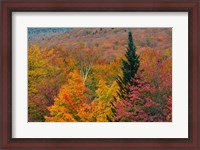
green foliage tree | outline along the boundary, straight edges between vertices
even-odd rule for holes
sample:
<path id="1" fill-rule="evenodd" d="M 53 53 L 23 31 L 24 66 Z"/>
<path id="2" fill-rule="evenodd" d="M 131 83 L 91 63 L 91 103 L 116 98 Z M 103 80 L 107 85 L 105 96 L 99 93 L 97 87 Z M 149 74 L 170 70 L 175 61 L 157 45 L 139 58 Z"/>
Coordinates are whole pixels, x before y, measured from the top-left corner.
<path id="1" fill-rule="evenodd" d="M 139 58 L 139 57 L 136 53 L 136 47 L 133 40 L 132 34 L 133 33 L 129 32 L 128 39 L 128 45 L 127 50 L 125 55 L 125 59 L 122 59 L 122 76 L 118 76 L 117 81 L 119 87 L 118 96 L 121 98 L 126 98 L 126 95 L 130 93 L 129 86 L 131 86 L 135 85 L 134 80 L 132 80 L 135 76 L 137 72 L 140 65 Z"/>

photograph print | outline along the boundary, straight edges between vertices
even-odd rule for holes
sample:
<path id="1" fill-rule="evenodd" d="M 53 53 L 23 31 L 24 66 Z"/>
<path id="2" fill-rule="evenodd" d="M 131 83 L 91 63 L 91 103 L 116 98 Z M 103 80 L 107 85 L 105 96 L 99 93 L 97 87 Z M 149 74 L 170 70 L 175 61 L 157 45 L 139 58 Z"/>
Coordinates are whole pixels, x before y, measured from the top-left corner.
<path id="1" fill-rule="evenodd" d="M 172 122 L 172 28 L 28 28 L 28 122 Z"/>

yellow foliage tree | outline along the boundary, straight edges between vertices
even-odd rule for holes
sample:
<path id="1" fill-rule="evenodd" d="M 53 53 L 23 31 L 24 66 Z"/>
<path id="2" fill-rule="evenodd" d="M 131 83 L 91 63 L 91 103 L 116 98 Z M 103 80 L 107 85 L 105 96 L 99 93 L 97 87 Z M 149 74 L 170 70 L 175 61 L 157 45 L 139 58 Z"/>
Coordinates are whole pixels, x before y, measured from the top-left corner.
<path id="1" fill-rule="evenodd" d="M 38 90 L 36 88 L 37 84 L 42 81 L 47 73 L 45 69 L 47 63 L 43 58 L 42 60 L 42 55 L 38 46 L 34 45 L 30 47 L 29 46 L 28 53 L 29 53 L 28 58 L 28 86 L 29 92 L 28 90 L 29 96 L 33 96 L 38 93 Z"/>
<path id="2" fill-rule="evenodd" d="M 92 104 L 93 112 L 93 118 L 95 118 L 95 121 L 100 122 L 105 122 L 109 121 L 108 118 L 109 116 L 109 119 L 112 119 L 113 116 L 111 115 L 113 114 L 111 109 L 113 106 L 112 107 L 111 102 L 113 98 L 113 97 L 117 97 L 117 93 L 118 87 L 116 82 L 114 81 L 111 86 L 107 86 L 105 81 L 104 80 L 100 80 L 98 86 L 98 90 L 97 88 L 96 93 L 98 97 L 98 98 L 94 100 Z"/>

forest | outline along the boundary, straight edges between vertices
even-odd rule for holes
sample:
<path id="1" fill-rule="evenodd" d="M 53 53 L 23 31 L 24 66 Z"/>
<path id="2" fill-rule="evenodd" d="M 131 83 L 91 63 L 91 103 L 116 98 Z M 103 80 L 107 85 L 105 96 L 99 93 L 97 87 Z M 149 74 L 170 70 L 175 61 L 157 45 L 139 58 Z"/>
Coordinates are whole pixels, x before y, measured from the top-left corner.
<path id="1" fill-rule="evenodd" d="M 31 122 L 172 122 L 172 28 L 28 28 L 28 121 Z"/>

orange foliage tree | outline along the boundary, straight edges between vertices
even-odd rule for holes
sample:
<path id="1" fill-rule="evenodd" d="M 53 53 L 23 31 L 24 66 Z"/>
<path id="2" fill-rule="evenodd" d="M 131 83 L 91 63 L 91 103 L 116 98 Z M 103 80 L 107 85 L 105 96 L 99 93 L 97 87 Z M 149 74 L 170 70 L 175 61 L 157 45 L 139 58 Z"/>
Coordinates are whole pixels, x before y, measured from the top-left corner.
<path id="1" fill-rule="evenodd" d="M 68 122 L 85 121 L 89 121 L 90 119 L 91 114 L 90 111 L 90 107 L 86 102 L 86 98 L 85 93 L 87 90 L 84 84 L 83 85 L 83 80 L 80 76 L 77 71 L 73 71 L 75 72 L 70 73 L 67 80 L 66 84 L 62 86 L 58 95 L 55 99 L 54 105 L 50 107 L 49 106 L 50 116 L 45 116 L 46 121 L 51 122 Z"/>

